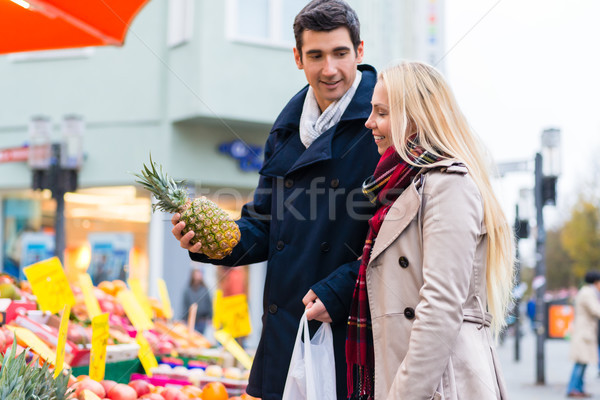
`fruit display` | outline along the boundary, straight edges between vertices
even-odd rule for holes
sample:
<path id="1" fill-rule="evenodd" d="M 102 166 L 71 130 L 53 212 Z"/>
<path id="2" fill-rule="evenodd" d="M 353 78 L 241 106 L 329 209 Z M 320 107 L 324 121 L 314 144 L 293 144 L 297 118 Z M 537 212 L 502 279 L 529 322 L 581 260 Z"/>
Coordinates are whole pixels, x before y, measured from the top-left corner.
<path id="1" fill-rule="evenodd" d="M 184 234 L 190 231 L 196 233 L 189 242 L 193 244 L 201 242 L 201 252 L 213 259 L 221 259 L 230 254 L 240 239 L 240 229 L 224 210 L 220 209 L 215 203 L 203 197 L 194 199 L 189 198 L 184 187 L 184 181 L 175 181 L 162 171 L 162 166 L 158 166 L 150 157 L 150 166 L 143 165 L 143 169 L 140 174 L 135 174 L 138 183 L 151 192 L 158 201 L 152 208 L 171 213 L 181 213 L 181 219 L 185 224 Z"/>
<path id="2" fill-rule="evenodd" d="M 161 304 L 156 300 L 152 306 L 154 316 L 152 329 L 145 329 L 141 332 L 153 352 L 161 362 L 157 368 L 148 371 L 148 375 L 142 374 L 142 362 L 137 360 L 140 347 L 135 339 L 139 335 L 124 311 L 119 292 L 128 288 L 124 281 L 102 282 L 90 291 L 98 301 L 101 311 L 109 314 L 108 343 L 106 350 L 105 376 L 112 375 L 114 380 L 95 381 L 86 375 L 89 370 L 92 329 L 82 290 L 76 286 L 71 287 L 75 299 L 66 332 L 65 355 L 65 371 L 54 380 L 52 366 L 41 361 L 40 355 L 56 352 L 61 324 L 61 316 L 37 309 L 36 299 L 28 285 L 0 276 L 0 287 L 9 288 L 4 299 L 0 300 L 0 351 L 0 400 L 25 399 L 130 400 L 139 399 L 162 400 L 184 400 L 189 399 L 212 400 L 249 400 L 253 398 L 244 393 L 247 383 L 248 371 L 233 367 L 233 357 L 221 347 L 217 348 L 202 335 L 181 322 L 167 320 L 159 311 Z"/>

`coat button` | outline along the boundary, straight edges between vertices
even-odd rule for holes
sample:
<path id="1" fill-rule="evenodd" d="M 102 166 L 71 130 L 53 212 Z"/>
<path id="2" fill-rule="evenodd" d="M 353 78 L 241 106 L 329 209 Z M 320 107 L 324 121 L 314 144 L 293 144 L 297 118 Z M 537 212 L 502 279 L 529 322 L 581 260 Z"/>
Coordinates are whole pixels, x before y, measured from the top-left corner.
<path id="1" fill-rule="evenodd" d="M 409 262 L 407 258 L 405 256 L 401 256 L 399 259 L 399 265 L 403 268 L 407 268 L 409 266 Z"/>
<path id="2" fill-rule="evenodd" d="M 268 307 L 268 309 L 269 313 L 274 314 L 276 314 L 278 310 L 278 306 L 275 304 L 270 304 Z"/>
<path id="3" fill-rule="evenodd" d="M 333 188 L 337 188 L 339 185 L 339 179 L 337 178 L 335 178 L 331 180 L 330 185 Z"/>
<path id="4" fill-rule="evenodd" d="M 285 247 L 285 243 L 281 240 L 279 241 L 278 241 L 276 245 L 276 249 L 281 251 Z"/>
<path id="5" fill-rule="evenodd" d="M 290 188 L 292 187 L 294 183 L 293 179 L 287 178 L 289 179 L 285 179 L 284 184 L 286 188 Z"/>
<path id="6" fill-rule="evenodd" d="M 415 316 L 415 312 L 413 308 L 409 307 L 407 307 L 406 309 L 405 307 L 404 313 L 405 317 L 410 320 L 414 318 Z"/>
<path id="7" fill-rule="evenodd" d="M 320 247 L 321 251 L 322 252 L 324 253 L 329 251 L 330 250 L 330 246 L 328 242 L 323 242 Z"/>

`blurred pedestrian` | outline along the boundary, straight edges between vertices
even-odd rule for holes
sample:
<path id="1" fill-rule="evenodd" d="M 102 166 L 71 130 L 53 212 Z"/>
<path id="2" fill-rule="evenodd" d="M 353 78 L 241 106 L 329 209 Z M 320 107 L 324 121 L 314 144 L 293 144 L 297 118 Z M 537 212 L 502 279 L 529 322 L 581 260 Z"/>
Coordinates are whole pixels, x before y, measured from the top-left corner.
<path id="1" fill-rule="evenodd" d="M 600 318 L 600 301 L 598 300 L 600 292 L 600 271 L 587 271 L 584 279 L 586 284 L 580 289 L 575 299 L 575 311 L 571 337 L 571 359 L 575 362 L 567 389 L 567 397 L 578 398 L 582 398 L 591 397 L 591 395 L 585 392 L 583 379 L 587 364 L 591 363 L 595 364 L 598 363 L 598 321 Z"/>
<path id="2" fill-rule="evenodd" d="M 535 328 L 535 322 L 536 304 L 536 300 L 535 296 L 531 296 L 528 302 L 527 303 L 527 315 L 530 321 L 531 330 L 535 333 L 536 329 Z"/>
<path id="3" fill-rule="evenodd" d="M 348 324 L 347 355 L 349 400 L 399 400 L 460 399 L 497 400 L 507 398 L 503 377 L 495 357 L 491 325 L 498 331 L 504 325 L 513 281 L 513 242 L 510 226 L 491 187 L 486 155 L 460 110 L 449 87 L 439 72 L 429 65 L 417 62 L 405 62 L 387 69 L 379 75 L 372 99 L 372 112 L 367 122 L 382 157 L 373 174 L 363 185 L 363 192 L 379 208 L 369 222 L 370 228 L 364 248 Z"/>
<path id="4" fill-rule="evenodd" d="M 191 272 L 189 285 L 184 292 L 184 309 L 187 314 L 192 304 L 197 304 L 197 307 L 195 323 L 195 330 L 203 334 L 204 334 L 207 324 L 211 321 L 213 309 L 211 296 L 209 291 L 204 282 L 202 270 L 198 267 L 194 267 Z"/>

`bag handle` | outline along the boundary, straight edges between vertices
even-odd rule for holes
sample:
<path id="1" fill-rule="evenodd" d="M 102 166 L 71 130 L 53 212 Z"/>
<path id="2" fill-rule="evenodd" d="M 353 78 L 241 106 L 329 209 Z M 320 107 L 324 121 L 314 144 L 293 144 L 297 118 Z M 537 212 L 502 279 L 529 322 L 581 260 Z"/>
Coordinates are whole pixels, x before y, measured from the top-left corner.
<path id="1" fill-rule="evenodd" d="M 315 382 L 316 382 L 314 374 L 315 373 L 314 368 L 313 359 L 311 349 L 310 335 L 307 317 L 306 316 L 306 309 L 302 315 L 301 322 L 301 327 L 303 327 L 304 349 L 305 366 L 306 386 L 306 392 L 307 400 L 317 400 Z M 300 335 L 301 328 L 297 334 Z"/>

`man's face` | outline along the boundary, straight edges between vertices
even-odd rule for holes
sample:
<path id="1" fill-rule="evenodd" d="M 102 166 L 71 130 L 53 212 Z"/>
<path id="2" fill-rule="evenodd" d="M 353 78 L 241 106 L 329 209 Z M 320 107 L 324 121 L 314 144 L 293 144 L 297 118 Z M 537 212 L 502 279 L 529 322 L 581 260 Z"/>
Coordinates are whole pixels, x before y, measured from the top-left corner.
<path id="1" fill-rule="evenodd" d="M 313 89 L 321 111 L 325 110 L 331 103 L 340 99 L 353 84 L 356 74 L 356 67 L 363 59 L 363 43 L 361 42 L 355 53 L 348 29 L 344 27 L 340 27 L 331 31 L 318 31 L 304 30 L 303 37 L 302 54 L 294 47 L 294 54 L 296 63 L 299 69 L 303 69 L 309 84 Z"/>

